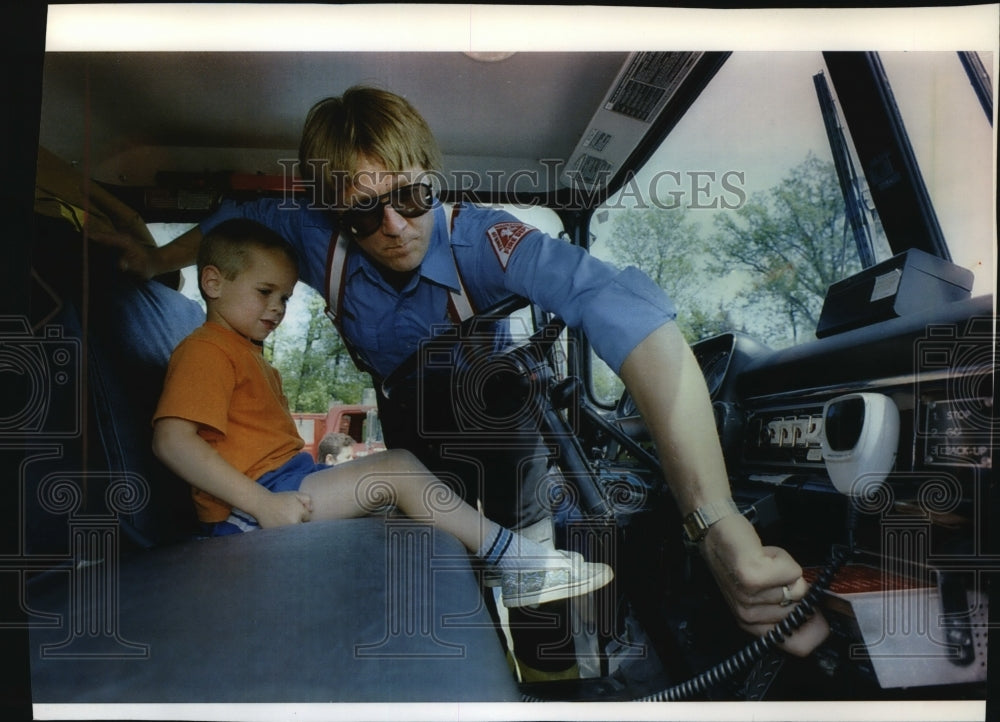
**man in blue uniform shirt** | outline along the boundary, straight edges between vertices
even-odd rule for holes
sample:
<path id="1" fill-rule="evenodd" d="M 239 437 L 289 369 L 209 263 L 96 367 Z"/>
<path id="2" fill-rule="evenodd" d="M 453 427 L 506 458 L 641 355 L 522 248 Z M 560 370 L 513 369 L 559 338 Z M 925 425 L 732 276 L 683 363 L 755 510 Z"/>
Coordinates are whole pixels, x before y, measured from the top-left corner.
<path id="1" fill-rule="evenodd" d="M 600 357 L 621 377 L 646 422 L 680 511 L 704 522 L 697 544 L 740 625 L 760 635 L 790 612 L 789 599 L 799 600 L 808 590 L 798 564 L 782 549 L 763 546 L 751 524 L 734 509 L 708 394 L 698 365 L 674 322 L 675 308 L 663 291 L 636 269 L 618 270 L 574 246 L 540 233 L 508 213 L 463 204 L 450 209 L 433 198 L 433 173 L 441 167 L 439 148 L 424 120 L 404 98 L 381 90 L 359 87 L 316 104 L 306 118 L 300 148 L 300 175 L 313 196 L 297 202 L 269 198 L 246 204 L 226 204 L 197 227 L 154 251 L 122 239 L 106 238 L 124 247 L 122 262 L 131 272 L 148 277 L 193 263 L 202 234 L 230 216 L 258 219 L 286 237 L 300 253 L 303 281 L 327 297 L 329 311 L 360 366 L 371 372 L 377 384 L 388 377 L 440 327 L 516 294 L 561 317 L 570 327 L 581 328 Z M 421 448 L 412 448 L 432 469 L 458 473 L 499 522 L 524 525 L 535 520 L 544 491 L 545 454 L 529 424 L 492 443 L 454 441 L 471 475 L 428 462 Z M 380 399 L 388 444 L 441 450 L 439 441 L 420 433 L 426 409 L 412 408 L 412 395 L 402 394 L 404 401 Z M 791 653 L 805 654 L 827 635 L 827 624 L 818 613 L 784 644 Z M 527 460 L 506 483 L 480 478 L 505 468 L 511 459 Z M 454 413 L 455 399 L 444 399 L 433 412 Z"/>

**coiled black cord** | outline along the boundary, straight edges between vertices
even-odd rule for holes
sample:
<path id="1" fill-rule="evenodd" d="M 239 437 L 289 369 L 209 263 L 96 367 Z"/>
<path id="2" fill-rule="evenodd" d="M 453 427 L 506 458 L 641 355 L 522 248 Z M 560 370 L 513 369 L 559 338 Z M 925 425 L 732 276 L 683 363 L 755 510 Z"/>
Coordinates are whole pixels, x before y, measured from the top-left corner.
<path id="1" fill-rule="evenodd" d="M 649 702 L 682 701 L 706 692 L 751 666 L 798 629 L 813 615 L 822 595 L 850 554 L 848 549 L 833 548 L 829 562 L 821 571 L 805 596 L 798 602 L 789 615 L 769 631 L 726 659 L 686 681 L 634 701 Z M 525 694 L 522 698 L 525 702 L 544 701 Z"/>
<path id="2" fill-rule="evenodd" d="M 820 572 L 807 594 L 796 604 L 791 613 L 768 632 L 755 640 L 728 658 L 688 680 L 637 700 L 657 702 L 686 700 L 707 691 L 751 666 L 798 629 L 812 616 L 821 597 L 849 555 L 848 550 L 834 549 L 829 562 Z"/>

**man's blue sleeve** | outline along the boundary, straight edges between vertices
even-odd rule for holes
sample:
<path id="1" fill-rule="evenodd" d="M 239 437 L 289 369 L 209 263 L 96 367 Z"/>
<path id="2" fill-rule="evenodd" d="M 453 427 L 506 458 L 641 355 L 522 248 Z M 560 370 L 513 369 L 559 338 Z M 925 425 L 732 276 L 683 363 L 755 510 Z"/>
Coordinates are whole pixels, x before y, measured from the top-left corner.
<path id="1" fill-rule="evenodd" d="M 295 248 L 300 260 L 300 279 L 323 294 L 326 258 L 331 232 L 330 224 L 319 215 L 298 206 L 296 202 L 274 198 L 264 198 L 248 202 L 224 201 L 215 212 L 198 224 L 203 235 L 224 221 L 234 218 L 242 218 L 256 221 L 270 228 L 281 235 Z"/>
<path id="2" fill-rule="evenodd" d="M 256 221 L 273 228 L 274 223 L 272 209 L 273 203 L 268 199 L 262 199 L 251 202 L 239 202 L 231 200 L 224 200 L 212 214 L 199 222 L 199 229 L 204 234 L 209 232 L 223 222 L 235 218 L 244 218 Z"/>
<path id="3" fill-rule="evenodd" d="M 527 298 L 561 317 L 569 326 L 582 329 L 597 354 L 618 374 L 625 359 L 634 348 L 653 331 L 677 316 L 675 306 L 667 294 L 639 269 L 632 267 L 621 270 L 590 255 L 587 251 L 536 231 L 524 237 L 511 255 L 506 272 L 505 285 L 512 291 Z"/>

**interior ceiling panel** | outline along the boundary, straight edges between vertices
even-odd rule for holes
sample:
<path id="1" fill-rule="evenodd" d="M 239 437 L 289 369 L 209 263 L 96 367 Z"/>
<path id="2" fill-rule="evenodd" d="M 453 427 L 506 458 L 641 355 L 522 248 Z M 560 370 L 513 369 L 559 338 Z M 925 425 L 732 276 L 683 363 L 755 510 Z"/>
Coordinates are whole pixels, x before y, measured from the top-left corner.
<path id="1" fill-rule="evenodd" d="M 484 62 L 459 53 L 152 52 L 148 53 L 52 53 L 46 56 L 40 142 L 69 161 L 87 157 L 95 167 L 110 158 L 142 147 L 150 158 L 168 158 L 172 147 L 206 148 L 204 164 L 211 166 L 212 149 L 269 149 L 295 152 L 305 114 L 315 102 L 355 84 L 373 84 L 404 95 L 425 115 L 447 156 L 489 159 L 567 159 L 627 58 L 627 53 L 519 53 L 498 62 Z"/>

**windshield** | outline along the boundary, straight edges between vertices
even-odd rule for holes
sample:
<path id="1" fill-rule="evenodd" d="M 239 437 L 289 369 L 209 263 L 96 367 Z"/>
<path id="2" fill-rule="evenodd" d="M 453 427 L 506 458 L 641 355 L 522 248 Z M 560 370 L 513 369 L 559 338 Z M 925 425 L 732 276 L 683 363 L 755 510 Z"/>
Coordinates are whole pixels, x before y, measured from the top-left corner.
<path id="1" fill-rule="evenodd" d="M 824 297 L 829 285 L 893 255 L 882 230 L 825 70 L 820 52 L 735 52 L 641 171 L 593 215 L 591 226 L 591 253 L 620 267 L 637 265 L 670 293 L 678 307 L 678 323 L 690 343 L 726 331 L 741 331 L 776 349 L 813 340 Z M 995 285 L 992 257 L 992 128 L 978 101 L 957 53 L 891 53 L 883 58 L 903 119 L 954 261 L 976 272 L 975 293 L 989 293 Z M 594 355 L 593 387 L 598 400 L 610 404 L 620 394 L 621 384 Z M 824 87 L 829 91 L 834 112 L 825 123 L 820 98 Z M 867 264 L 859 253 L 859 226 L 869 240 L 871 259 Z M 848 209 L 841 176 L 845 178 L 856 203 Z M 838 148 L 844 161 L 840 176 L 834 159 Z"/>

